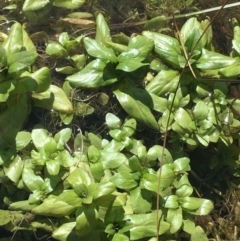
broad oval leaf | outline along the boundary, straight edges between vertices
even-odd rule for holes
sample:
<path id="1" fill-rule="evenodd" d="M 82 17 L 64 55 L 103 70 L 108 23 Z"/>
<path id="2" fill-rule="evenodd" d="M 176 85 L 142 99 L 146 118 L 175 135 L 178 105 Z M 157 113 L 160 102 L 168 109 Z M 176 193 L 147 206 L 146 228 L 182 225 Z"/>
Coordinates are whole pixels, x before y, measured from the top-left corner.
<path id="1" fill-rule="evenodd" d="M 163 70 L 158 73 L 146 87 L 146 90 L 158 96 L 161 96 L 167 93 L 175 91 L 179 82 L 179 80 L 180 76 L 178 71 L 170 70 Z"/>
<path id="2" fill-rule="evenodd" d="M 85 0 L 54 0 L 53 3 L 54 6 L 63 8 L 72 9 L 76 9 L 82 6 L 85 2 Z"/>
<path id="3" fill-rule="evenodd" d="M 107 113 L 106 118 L 105 116 L 106 122 L 106 123 L 108 127 L 111 131 L 112 128 L 113 130 L 116 129 L 120 129 L 121 124 L 121 120 L 118 117 L 111 113 Z"/>
<path id="4" fill-rule="evenodd" d="M 46 141 L 49 137 L 49 134 L 46 129 L 45 130 L 43 126 L 35 126 L 35 127 L 32 131 L 31 136 L 33 143 L 38 150 L 42 149 L 44 146 Z"/>
<path id="5" fill-rule="evenodd" d="M 60 226 L 55 229 L 52 234 L 52 237 L 58 240 L 64 241 L 68 241 L 67 240 L 70 235 L 71 237 L 74 236 L 73 239 L 76 240 L 78 239 L 78 237 L 76 233 L 74 231 L 76 224 L 76 222 L 67 222 L 65 223 L 64 223 Z"/>
<path id="6" fill-rule="evenodd" d="M 142 35 L 154 41 L 155 48 L 154 46 L 154 48 L 155 52 L 165 61 L 175 67 L 179 68 L 179 62 L 178 57 L 182 55 L 181 50 L 180 44 L 179 44 L 178 40 L 174 38 L 163 34 L 147 31 L 143 31 Z"/>
<path id="7" fill-rule="evenodd" d="M 9 67 L 8 71 L 10 74 L 16 72 L 17 72 L 33 64 L 35 61 L 37 57 L 37 53 L 34 51 L 21 51 L 23 52 L 18 52 L 11 54 L 8 55 L 8 63 Z"/>
<path id="8" fill-rule="evenodd" d="M 138 100 L 133 98 L 127 93 L 122 92 L 122 91 L 118 89 L 114 91 L 114 92 L 119 102 L 125 111 L 132 117 L 149 127 L 156 130 L 159 130 L 159 127 L 157 122 L 150 110 L 149 107 L 144 104 Z"/>
<path id="9" fill-rule="evenodd" d="M 13 160 L 9 166 L 4 166 L 4 170 L 5 174 L 10 180 L 16 184 L 17 184 L 20 179 L 22 175 L 23 167 L 24 166 L 23 161 L 19 156 L 16 156 L 14 160 Z"/>
<path id="10" fill-rule="evenodd" d="M 58 200 L 54 198 L 52 199 L 50 199 L 44 200 L 44 202 L 31 210 L 35 214 L 48 216 L 53 217 L 62 217 L 67 216 L 74 212 L 76 209 L 76 207 L 69 204 L 61 200 Z"/>
<path id="11" fill-rule="evenodd" d="M 179 125 L 183 128 L 187 130 L 188 130 L 191 134 L 192 130 L 189 126 L 189 123 L 193 122 L 192 121 L 191 117 L 190 116 L 186 110 L 182 108 L 179 108 L 179 109 L 175 111 L 174 116 L 174 118 Z"/>
<path id="12" fill-rule="evenodd" d="M 92 61 L 80 71 L 74 74 L 67 77 L 66 80 L 71 84 L 78 87 L 89 88 L 97 88 L 103 86 L 109 85 L 117 81 L 117 76 L 115 70 L 115 65 L 114 67 L 111 63 L 105 64 L 102 60 L 98 59 Z"/>
<path id="13" fill-rule="evenodd" d="M 183 223 L 183 218 L 182 211 L 181 207 L 176 208 L 178 209 L 171 209 L 169 208 L 167 212 L 167 216 L 166 221 L 170 224 L 170 228 L 169 232 L 172 234 L 178 233 L 177 232 L 181 227 Z"/>
<path id="14" fill-rule="evenodd" d="M 48 0 L 37 0 L 39 1 L 31 0 L 26 0 L 26 2 L 25 0 L 22 8 L 23 12 L 32 11 L 36 11 L 41 9 L 49 3 L 51 2 Z"/>
<path id="15" fill-rule="evenodd" d="M 107 61 L 116 62 L 117 58 L 114 51 L 110 48 L 106 47 L 103 45 L 99 43 L 95 40 L 87 37 L 85 37 L 83 41 L 87 52 L 88 52 L 88 54 L 96 58 L 98 58 Z"/>
<path id="16" fill-rule="evenodd" d="M 24 29 L 19 23 L 14 23 L 16 24 L 13 24 L 9 32 L 9 34 L 8 36 L 3 43 L 3 46 L 8 54 L 12 54 L 20 51 L 23 46 L 25 47 L 27 51 L 32 51 L 36 52 L 36 48 L 32 41 L 25 30 Z"/>
<path id="17" fill-rule="evenodd" d="M 34 102 L 37 106 L 45 108 L 49 110 L 53 110 L 51 109 L 58 111 L 62 113 L 73 113 L 73 108 L 72 104 L 68 98 L 65 93 L 62 89 L 55 85 L 50 85 L 49 89 L 47 91 L 39 93 L 33 93 L 32 96 Z"/>
<path id="18" fill-rule="evenodd" d="M 31 133 L 26 131 L 21 131 L 17 133 L 16 140 L 16 148 L 17 150 L 21 150 L 29 144 L 31 140 Z"/>
<path id="19" fill-rule="evenodd" d="M 38 86 L 36 90 L 35 91 L 36 93 L 40 93 L 46 91 L 50 86 L 52 80 L 51 75 L 49 68 L 45 67 L 43 67 L 39 69 L 30 75 L 37 82 Z"/>
<path id="20" fill-rule="evenodd" d="M 181 36 L 182 39 L 189 52 L 192 52 L 193 50 L 197 50 L 201 51 L 206 42 L 205 35 L 203 37 L 201 36 L 203 31 L 202 31 L 200 23 L 195 17 L 191 17 L 193 18 L 188 19 L 182 27 L 180 32 Z M 199 40 L 200 38 L 200 42 Z"/>
<path id="21" fill-rule="evenodd" d="M 144 36 L 138 35 L 138 36 L 131 38 L 128 45 L 128 50 L 137 49 L 139 52 L 138 56 L 137 56 L 139 61 L 143 61 L 148 55 L 152 50 L 154 46 L 154 41 Z"/>
<path id="22" fill-rule="evenodd" d="M 240 27 L 238 22 L 236 18 L 233 18 L 232 21 L 234 27 L 233 31 L 234 29 L 234 37 L 232 41 L 233 49 L 235 49 L 239 55 L 240 53 Z"/>
<path id="23" fill-rule="evenodd" d="M 68 56 L 68 52 L 67 51 L 60 43 L 56 42 L 51 42 L 47 45 L 46 52 L 47 54 L 53 57 L 58 58 L 66 58 Z"/>
<path id="24" fill-rule="evenodd" d="M 208 107 L 206 103 L 202 101 L 198 101 L 193 110 L 193 113 L 195 118 L 197 122 L 201 120 L 206 120 L 208 116 Z"/>
<path id="25" fill-rule="evenodd" d="M 99 13 L 96 20 L 96 26 L 97 24 L 96 32 L 96 36 L 95 38 L 98 43 L 105 44 L 107 42 L 111 42 L 111 39 L 110 30 L 105 20 L 104 16 L 100 13 Z"/>
<path id="26" fill-rule="evenodd" d="M 40 176 L 36 175 L 35 174 L 33 170 L 29 167 L 25 166 L 23 170 L 22 177 L 22 179 L 27 188 L 33 192 L 37 190 L 38 191 L 42 190 L 45 185 L 45 183 L 43 179 Z"/>
<path id="27" fill-rule="evenodd" d="M 70 128 L 65 128 L 61 130 L 54 136 L 54 138 L 57 144 L 57 148 L 60 149 L 64 149 L 64 144 L 68 142 L 71 137 L 72 132 Z"/>
<path id="28" fill-rule="evenodd" d="M 223 55 L 203 48 L 201 57 L 197 60 L 196 64 L 197 68 L 204 70 L 208 70 L 217 69 L 223 68 L 231 65 L 234 64 L 236 60 L 234 58 Z"/>
<path id="29" fill-rule="evenodd" d="M 77 216 L 76 221 L 76 229 L 75 229 L 79 237 L 84 237 L 94 230 L 96 225 L 97 225 L 98 216 L 98 212 L 96 208 L 92 205 L 87 205 L 78 209 L 82 210 L 78 212 L 81 213 Z"/>

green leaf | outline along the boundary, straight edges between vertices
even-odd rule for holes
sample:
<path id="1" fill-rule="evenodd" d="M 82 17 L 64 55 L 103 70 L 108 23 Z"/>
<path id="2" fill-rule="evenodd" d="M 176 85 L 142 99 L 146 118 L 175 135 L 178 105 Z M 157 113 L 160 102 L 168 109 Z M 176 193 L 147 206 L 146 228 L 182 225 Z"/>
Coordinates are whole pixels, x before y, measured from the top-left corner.
<path id="1" fill-rule="evenodd" d="M 175 209 L 179 208 L 179 200 L 178 196 L 174 195 L 169 195 L 171 196 L 164 197 L 163 206 L 168 209 Z"/>
<path id="2" fill-rule="evenodd" d="M 16 52 L 8 55 L 8 64 L 9 66 L 8 71 L 10 74 L 18 72 L 33 64 L 35 61 L 37 57 L 37 53 L 34 51 L 23 51 L 21 52 Z"/>
<path id="3" fill-rule="evenodd" d="M 82 207 L 78 208 L 76 215 L 77 215 L 76 222 L 76 231 L 79 237 L 83 237 L 90 233 L 95 227 L 97 223 L 98 216 L 98 212 L 93 205 L 85 205 Z M 78 214 L 79 212 L 79 216 Z"/>
<path id="4" fill-rule="evenodd" d="M 206 235 L 205 231 L 199 226 L 196 226 L 194 230 L 192 231 L 190 240 L 193 241 L 199 241 L 199 240 L 203 241 L 207 241 L 209 240 Z"/>
<path id="5" fill-rule="evenodd" d="M 78 87 L 89 88 L 97 88 L 103 86 L 109 85 L 117 81 L 118 80 L 116 75 L 115 68 L 111 63 L 106 64 L 106 63 L 99 59 L 95 59 L 97 60 L 92 61 L 80 71 L 74 74 L 67 77 L 66 80 L 71 84 Z"/>
<path id="6" fill-rule="evenodd" d="M 6 67 L 7 67 L 7 55 L 6 50 L 2 47 L 4 46 L 0 45 L 0 69 L 2 69 Z"/>
<path id="7" fill-rule="evenodd" d="M 72 104 L 62 89 L 55 85 L 50 85 L 49 89 L 47 91 L 40 93 L 33 93 L 32 96 L 33 99 L 35 104 L 36 105 L 40 107 L 45 108 L 51 110 L 53 109 L 62 113 L 71 113 L 73 112 L 73 108 Z"/>
<path id="8" fill-rule="evenodd" d="M 159 130 L 158 124 L 156 120 L 150 110 L 149 107 L 140 101 L 136 99 L 133 93 L 134 91 L 138 91 L 138 89 L 133 87 L 130 85 L 126 86 L 122 86 L 122 87 L 115 90 L 114 89 L 114 94 L 115 94 L 119 102 L 123 108 L 130 116 L 134 118 L 138 121 L 153 129 Z"/>
<path id="9" fill-rule="evenodd" d="M 86 62 L 86 56 L 84 54 L 78 55 L 80 54 L 71 56 L 71 60 L 73 61 L 78 70 L 81 70 L 84 66 Z"/>
<path id="10" fill-rule="evenodd" d="M 178 232 L 181 227 L 183 223 L 182 211 L 181 207 L 176 208 L 178 209 L 168 209 L 167 214 L 167 216 L 166 221 L 170 224 L 170 228 L 169 232 L 172 234 L 174 234 Z"/>
<path id="11" fill-rule="evenodd" d="M 191 117 L 190 116 L 186 110 L 180 107 L 180 108 L 175 111 L 174 116 L 175 121 L 184 129 L 188 131 L 190 134 L 192 131 L 193 130 L 189 127 L 189 123 L 193 122 L 192 121 Z"/>
<path id="12" fill-rule="evenodd" d="M 197 197 L 195 201 L 198 203 L 198 209 L 194 211 L 192 211 L 189 209 L 188 208 L 188 212 L 193 214 L 196 215 L 208 215 L 212 210 L 213 212 L 214 207 L 212 202 L 210 200 L 198 198 L 197 200 Z M 190 199 L 194 199 L 193 197 Z M 191 200 L 190 201 L 191 203 Z"/>
<path id="13" fill-rule="evenodd" d="M 60 44 L 65 48 L 65 46 L 70 40 L 70 38 L 67 32 L 63 32 L 60 34 L 58 39 Z"/>
<path id="14" fill-rule="evenodd" d="M 112 224 L 120 222 L 124 219 L 124 216 L 125 210 L 124 210 L 122 205 L 117 206 L 109 205 L 107 209 L 106 214 L 104 218 L 104 223 L 107 224 Z"/>
<path id="15" fill-rule="evenodd" d="M 58 67 L 56 68 L 56 72 L 61 73 L 59 74 L 63 74 L 70 75 L 75 73 L 79 70 L 75 68 L 70 66 L 65 66 L 63 67 Z"/>
<path id="16" fill-rule="evenodd" d="M 29 77 L 25 76 L 27 77 L 20 77 L 17 82 L 15 86 L 15 89 L 13 91 L 14 94 L 24 94 L 37 90 L 38 85 L 36 81 L 33 78 Z"/>
<path id="17" fill-rule="evenodd" d="M 142 178 L 140 183 L 140 187 L 143 189 L 144 189 L 157 193 L 159 193 L 158 188 L 158 176 L 155 174 L 149 173 L 145 173 Z"/>
<path id="18" fill-rule="evenodd" d="M 125 72 L 132 72 L 138 69 L 143 66 L 148 65 L 150 64 L 146 63 L 142 63 L 137 59 L 130 59 L 128 60 L 124 60 L 119 63 L 116 68 L 117 70 L 121 70 Z"/>
<path id="19" fill-rule="evenodd" d="M 152 196 L 150 191 L 143 189 L 139 188 L 141 187 L 137 187 L 130 191 L 130 195 L 133 211 L 136 214 L 145 213 L 149 213 L 151 210 L 152 206 L 152 202 L 151 200 Z"/>
<path id="20" fill-rule="evenodd" d="M 104 16 L 100 13 L 97 15 L 96 22 L 97 27 L 96 30 L 96 36 L 95 38 L 97 42 L 101 44 L 105 44 L 107 42 L 111 42 L 111 39 L 110 30 L 105 20 Z"/>
<path id="21" fill-rule="evenodd" d="M 46 162 L 46 166 L 47 170 L 50 175 L 54 176 L 58 174 L 60 170 L 60 164 L 58 158 L 57 158 L 53 160 L 47 160 Z"/>
<path id="22" fill-rule="evenodd" d="M 123 234 L 119 233 L 115 233 L 112 239 L 110 240 L 115 241 L 129 241 L 129 237 Z"/>
<path id="23" fill-rule="evenodd" d="M 76 158 L 72 157 L 71 153 L 68 152 L 70 151 L 64 150 L 62 151 L 58 154 L 58 159 L 60 162 L 61 166 L 66 167 L 70 167 L 75 165 L 79 162 L 78 158 L 74 157 Z"/>
<path id="24" fill-rule="evenodd" d="M 130 173 L 124 172 L 126 173 L 117 173 L 113 176 L 112 176 L 111 180 L 116 186 L 116 187 L 127 190 L 131 189 L 137 186 L 137 182 L 133 179 L 133 177 Z"/>
<path id="25" fill-rule="evenodd" d="M 170 186 L 175 178 L 175 174 L 171 166 L 171 164 L 165 164 L 160 168 L 162 169 L 161 172 L 160 186 L 164 189 Z"/>
<path id="26" fill-rule="evenodd" d="M 22 175 L 23 167 L 23 160 L 18 156 L 17 155 L 13 161 L 12 160 L 9 166 L 4 165 L 4 170 L 5 174 L 10 180 L 16 184 L 17 184 L 20 179 Z"/>
<path id="27" fill-rule="evenodd" d="M 158 96 L 161 96 L 167 93 L 175 91 L 179 82 L 179 73 L 178 71 L 168 70 L 163 70 L 158 73 L 146 87 L 146 90 L 149 92 L 154 94 Z"/>
<path id="28" fill-rule="evenodd" d="M 11 203 L 9 207 L 9 210 L 13 210 L 17 211 L 28 212 L 32 210 L 33 208 L 37 206 L 37 204 L 29 204 L 29 200 L 25 200 L 23 201 L 19 201 Z"/>
<path id="29" fill-rule="evenodd" d="M 139 52 L 137 57 L 139 61 L 142 61 L 146 59 L 149 54 L 152 50 L 154 46 L 154 42 L 146 37 L 139 35 L 138 36 L 131 38 L 129 42 L 127 50 L 137 49 Z"/>
<path id="30" fill-rule="evenodd" d="M 66 58 L 68 56 L 68 52 L 67 51 L 60 43 L 52 41 L 53 42 L 48 43 L 46 50 L 45 50 L 47 54 L 55 58 Z"/>
<path id="31" fill-rule="evenodd" d="M 233 49 L 237 51 L 238 54 L 240 54 L 240 27 L 238 22 L 236 18 L 233 18 L 232 21 L 233 26 L 234 26 L 233 30 L 234 34 L 234 37 L 232 41 Z"/>
<path id="32" fill-rule="evenodd" d="M 27 187 L 27 188 L 33 192 L 33 191 L 38 190 L 43 190 L 43 188 L 45 185 L 45 183 L 43 179 L 39 176 L 35 175 L 33 170 L 29 167 L 25 166 L 22 173 L 22 179 L 24 183 Z"/>
<path id="33" fill-rule="evenodd" d="M 29 37 L 27 33 L 21 25 L 22 24 L 16 23 L 14 23 L 11 28 L 9 32 L 9 34 L 7 38 L 4 42 L 2 46 L 4 47 L 8 55 L 18 52 L 22 49 L 23 45 L 25 47 L 27 51 L 32 51 L 36 52 L 36 48 L 32 41 Z"/>
<path id="34" fill-rule="evenodd" d="M 193 18 L 188 19 L 182 27 L 180 32 L 181 36 L 181 37 L 187 48 L 187 51 L 192 52 L 193 50 L 197 50 L 201 51 L 206 41 L 205 36 L 204 35 L 201 39 L 200 38 L 201 36 L 203 31 L 202 31 L 200 23 L 195 17 L 191 17 Z M 199 38 L 200 40 L 199 42 Z"/>
<path id="35" fill-rule="evenodd" d="M 174 161 L 174 171 L 177 172 L 185 172 L 190 171 L 190 164 L 189 166 L 190 161 L 189 158 L 185 157 L 181 158 L 180 158 Z"/>
<path id="36" fill-rule="evenodd" d="M 74 212 L 76 209 L 76 207 L 68 204 L 66 202 L 53 198 L 51 199 L 45 199 L 43 203 L 38 206 L 34 208 L 33 208 L 32 212 L 35 214 L 42 215 L 44 215 L 52 217 L 62 217 L 67 216 Z"/>
<path id="37" fill-rule="evenodd" d="M 114 62 L 112 63 L 116 62 L 117 58 L 114 52 L 111 48 L 106 47 L 103 45 L 97 42 L 96 40 L 85 37 L 83 41 L 84 43 L 85 48 L 89 55 L 90 55 L 93 57 L 98 58 L 102 60 L 109 61 Z"/>
<path id="38" fill-rule="evenodd" d="M 93 145 L 91 145 L 88 149 L 88 158 L 90 162 L 95 163 L 100 159 L 101 154 L 99 150 Z"/>
<path id="39" fill-rule="evenodd" d="M 82 6 L 85 2 L 85 0 L 54 0 L 53 3 L 54 6 L 68 9 L 76 9 Z"/>
<path id="40" fill-rule="evenodd" d="M 0 132 L 6 141 L 9 140 L 9 141 L 13 139 L 16 135 L 17 133 L 22 127 L 29 113 L 28 99 L 28 95 L 18 95 L 16 96 L 11 96 L 13 97 L 8 99 L 8 107 L 5 111 L 1 113 L 0 118 Z"/>
<path id="41" fill-rule="evenodd" d="M 91 194 L 93 197 L 93 199 L 97 199 L 108 195 L 113 193 L 116 189 L 116 186 L 111 182 L 107 182 L 109 183 L 91 183 L 88 189 L 90 195 Z"/>
<path id="42" fill-rule="evenodd" d="M 114 169 L 120 167 L 122 164 L 127 162 L 127 159 L 125 155 L 121 153 L 116 152 L 112 152 L 106 151 L 103 150 L 101 153 L 101 157 L 99 161 L 104 165 L 102 166 L 106 169 Z"/>
<path id="43" fill-rule="evenodd" d="M 183 221 L 183 231 L 184 231 L 190 234 L 193 232 L 194 232 L 195 226 L 195 222 L 193 217 L 191 215 L 188 219 L 184 220 Z"/>
<path id="44" fill-rule="evenodd" d="M 25 0 L 22 8 L 23 12 L 32 11 L 36 11 L 41 9 L 45 6 L 51 1 L 47 0 L 42 0 L 38 1 L 30 0 L 26 0 L 26 2 Z"/>
<path id="45" fill-rule="evenodd" d="M 31 133 L 26 131 L 21 131 L 17 133 L 16 140 L 16 146 L 17 150 L 22 150 L 24 148 L 30 143 L 31 139 Z"/>
<path id="46" fill-rule="evenodd" d="M 134 60 L 132 59 L 137 58 L 140 53 L 141 52 L 137 49 L 133 48 L 134 49 L 130 49 L 127 51 L 122 53 L 117 57 L 119 58 L 117 58 L 120 63 L 126 60 Z"/>
<path id="47" fill-rule="evenodd" d="M 193 197 L 181 197 L 180 199 L 179 197 L 180 204 L 181 202 L 181 207 L 184 209 L 191 211 L 196 210 L 200 207 L 201 203 L 201 199 Z"/>
<path id="48" fill-rule="evenodd" d="M 11 80 L 6 80 L 8 81 L 5 81 L 1 83 L 0 84 L 0 102 L 6 102 L 9 97 L 9 94 L 15 89 L 15 85 L 13 84 Z"/>
<path id="49" fill-rule="evenodd" d="M 189 182 L 188 178 L 186 174 L 182 175 L 184 176 L 181 176 L 180 180 L 178 181 L 176 195 L 179 197 L 185 197 L 190 196 L 193 192 L 193 188 Z"/>
<path id="50" fill-rule="evenodd" d="M 56 142 L 52 137 L 48 136 L 44 141 L 44 145 L 42 149 L 38 150 L 45 159 L 49 158 L 53 159 L 57 156 L 55 155 L 51 155 L 54 154 L 57 150 L 57 144 Z"/>
<path id="51" fill-rule="evenodd" d="M 240 61 L 239 56 L 237 59 L 236 57 L 236 62 L 231 65 L 224 68 L 219 69 L 218 73 L 223 76 L 229 78 L 237 78 L 239 76 L 240 72 Z"/>
<path id="52" fill-rule="evenodd" d="M 152 213 L 146 214 L 138 214 L 126 215 L 125 218 L 126 220 L 130 220 L 133 225 L 133 226 L 130 230 L 130 240 L 137 240 L 142 239 L 148 237 L 150 238 L 156 236 L 156 212 Z M 166 222 L 162 221 L 160 221 L 159 227 L 159 235 L 163 234 L 170 229 L 170 224 Z M 161 218 L 161 212 L 157 217 Z"/>
<path id="53" fill-rule="evenodd" d="M 77 190 L 77 185 L 80 183 L 84 184 L 87 187 L 94 181 L 92 175 L 85 170 L 80 168 L 77 168 L 71 173 L 70 174 L 66 179 L 66 181 L 74 188 L 75 186 Z"/>
<path id="54" fill-rule="evenodd" d="M 62 150 L 64 149 L 64 144 L 68 142 L 71 137 L 72 132 L 70 128 L 65 128 L 61 130 L 54 136 L 54 138 L 57 144 L 57 149 Z"/>
<path id="55" fill-rule="evenodd" d="M 163 34 L 147 31 L 143 31 L 142 35 L 148 38 L 153 40 L 155 45 L 154 50 L 162 59 L 173 66 L 179 68 L 179 64 L 178 59 L 179 55 L 181 55 L 181 47 L 177 39 L 174 38 Z"/>
<path id="56" fill-rule="evenodd" d="M 123 125 L 122 128 L 122 132 L 124 132 L 125 136 L 130 137 L 135 133 L 136 129 L 137 123 L 135 119 L 131 118 L 131 119 L 126 120 Z"/>
<path id="57" fill-rule="evenodd" d="M 47 139 L 49 136 L 49 134 L 46 129 L 45 130 L 42 126 L 38 125 L 39 126 L 35 126 L 35 127 L 32 131 L 31 136 L 33 143 L 38 150 L 42 149 L 46 144 L 45 144 L 47 140 Z"/>
<path id="58" fill-rule="evenodd" d="M 193 113 L 196 120 L 196 121 L 205 120 L 207 119 L 209 110 L 208 111 L 208 107 L 206 103 L 202 101 L 198 101 L 196 105 L 194 106 Z"/>
<path id="59" fill-rule="evenodd" d="M 66 222 L 68 223 L 64 223 L 60 226 L 55 229 L 52 234 L 52 237 L 55 239 L 63 241 L 67 241 L 68 239 L 77 240 L 78 240 L 78 236 L 77 235 L 74 231 L 76 224 L 76 222 Z"/>
<path id="60" fill-rule="evenodd" d="M 121 121 L 118 117 L 111 113 L 107 113 L 105 119 L 106 119 L 106 123 L 109 129 L 112 130 L 116 129 L 120 129 Z"/>
<path id="61" fill-rule="evenodd" d="M 235 59 L 215 52 L 213 52 L 203 48 L 202 50 L 202 54 L 201 56 L 196 63 L 197 68 L 204 70 L 218 69 L 226 67 L 231 65 L 235 63 L 236 60 Z"/>
<path id="62" fill-rule="evenodd" d="M 153 101 L 153 106 L 152 108 L 156 111 L 162 113 L 166 110 L 168 104 L 168 100 L 164 98 L 158 96 L 150 92 L 149 93 Z"/>
<path id="63" fill-rule="evenodd" d="M 161 160 L 161 164 L 172 163 L 173 161 L 172 157 L 170 153 L 167 149 L 163 149 L 163 147 L 158 145 L 153 145 L 148 151 L 146 160 L 148 161 L 146 162 L 156 161 L 154 160 L 158 159 L 160 163 Z M 164 155 L 162 155 L 162 154 L 164 150 Z"/>
<path id="64" fill-rule="evenodd" d="M 35 91 L 36 93 L 40 93 L 46 91 L 50 86 L 52 80 L 51 75 L 49 68 L 45 67 L 42 67 L 30 75 L 37 83 L 38 85 L 37 89 Z"/>

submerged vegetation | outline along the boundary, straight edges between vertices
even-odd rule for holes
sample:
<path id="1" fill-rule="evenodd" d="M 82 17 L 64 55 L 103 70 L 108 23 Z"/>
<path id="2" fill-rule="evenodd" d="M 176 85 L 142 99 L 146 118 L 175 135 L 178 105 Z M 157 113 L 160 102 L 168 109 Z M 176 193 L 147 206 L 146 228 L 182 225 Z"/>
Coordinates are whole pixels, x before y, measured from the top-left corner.
<path id="1" fill-rule="evenodd" d="M 69 0 L 24 0 L 1 1 L 0 65 L 0 241 L 24 240 L 97 241 L 106 240 L 113 241 L 204 240 L 239 239 L 239 181 L 240 171 L 239 148 L 240 111 L 238 86 L 240 71 L 240 26 L 237 18 L 231 15 L 231 25 L 227 35 L 232 43 L 220 44 L 215 35 L 216 23 L 207 18 L 193 17 L 179 21 L 173 17 L 201 10 L 204 1 L 139 1 Z"/>

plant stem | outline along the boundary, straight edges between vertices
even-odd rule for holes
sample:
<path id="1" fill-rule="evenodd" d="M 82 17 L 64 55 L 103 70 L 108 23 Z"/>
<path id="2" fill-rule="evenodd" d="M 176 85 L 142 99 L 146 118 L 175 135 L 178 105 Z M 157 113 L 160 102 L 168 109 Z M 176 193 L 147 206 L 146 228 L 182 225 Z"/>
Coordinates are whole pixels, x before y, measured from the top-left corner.
<path id="1" fill-rule="evenodd" d="M 217 6 L 219 7 L 215 7 L 207 9 L 194 12 L 190 13 L 182 14 L 174 16 L 175 19 L 179 18 L 188 17 L 196 15 L 203 14 L 209 12 L 211 12 L 219 10 L 223 7 L 221 6 Z M 222 8 L 224 9 L 237 6 L 240 6 L 240 2 L 238 2 L 236 3 L 227 4 Z M 173 17 L 168 17 L 167 20 L 173 19 Z"/>

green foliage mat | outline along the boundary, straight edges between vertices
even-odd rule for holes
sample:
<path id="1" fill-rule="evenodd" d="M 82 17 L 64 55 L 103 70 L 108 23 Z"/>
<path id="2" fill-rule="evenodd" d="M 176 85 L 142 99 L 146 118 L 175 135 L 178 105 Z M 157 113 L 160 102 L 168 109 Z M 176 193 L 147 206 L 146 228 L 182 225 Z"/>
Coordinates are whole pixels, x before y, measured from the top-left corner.
<path id="1" fill-rule="evenodd" d="M 142 8 L 151 12 L 151 20 L 145 19 L 144 32 L 129 37 L 122 32 L 111 36 L 109 24 L 100 11 L 96 11 L 96 22 L 90 12 L 76 12 L 80 8 L 88 7 L 94 9 L 97 5 L 92 2 L 66 0 L 40 1 L 27 0 L 23 1 L 12 1 L 4 7 L 12 17 L 20 7 L 30 29 L 41 24 L 53 12 L 60 15 L 55 27 L 59 34 L 51 38 L 43 30 L 30 36 L 20 23 L 14 22 L 7 34 L 1 31 L 0 59 L 0 232 L 6 234 L 0 241 L 37 239 L 68 241 L 84 240 L 139 241 L 180 240 L 183 235 L 192 240 L 208 240 L 207 226 L 198 225 L 197 218 L 206 218 L 214 209 L 213 201 L 219 206 L 218 196 L 211 200 L 200 196 L 189 181 L 189 172 L 211 190 L 221 189 L 222 184 L 238 187 L 239 167 L 239 100 L 229 92 L 230 84 L 240 73 L 240 27 L 236 18 L 232 19 L 233 27 L 232 52 L 227 56 L 216 52 L 212 43 L 212 32 L 209 19 L 201 22 L 194 17 L 187 20 L 174 37 L 159 31 L 167 22 L 167 18 L 155 18 L 155 14 L 163 10 L 167 3 L 163 1 L 160 9 L 154 0 L 149 6 L 143 4 Z M 85 116 L 91 117 L 98 112 L 106 118 L 98 130 L 86 131 L 81 130 Z M 41 123 L 30 128 L 29 117 L 37 110 L 47 112 L 51 120 L 44 116 L 39 117 Z M 190 7 L 193 1 L 180 1 L 176 6 Z M 43 55 L 53 65 L 47 66 L 38 59 Z M 147 141 L 151 133 L 155 133 L 159 139 Z M 138 139 L 142 128 L 148 134 Z M 36 43 L 47 44 L 43 51 Z M 116 11 L 115 0 L 109 8 Z M 214 181 L 211 185 L 205 183 L 207 179 Z M 66 9 L 72 9 L 71 14 L 66 15 Z M 88 31 L 96 26 L 94 34 Z M 137 9 L 131 8 L 130 15 Z M 82 35 L 81 28 L 87 28 Z M 55 82 L 58 77 L 62 79 Z"/>

